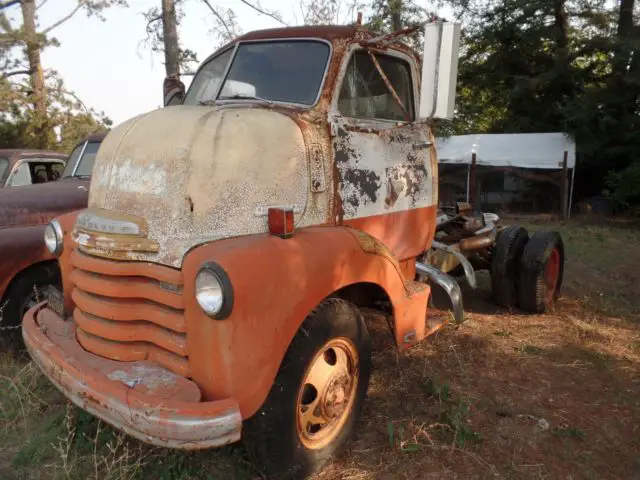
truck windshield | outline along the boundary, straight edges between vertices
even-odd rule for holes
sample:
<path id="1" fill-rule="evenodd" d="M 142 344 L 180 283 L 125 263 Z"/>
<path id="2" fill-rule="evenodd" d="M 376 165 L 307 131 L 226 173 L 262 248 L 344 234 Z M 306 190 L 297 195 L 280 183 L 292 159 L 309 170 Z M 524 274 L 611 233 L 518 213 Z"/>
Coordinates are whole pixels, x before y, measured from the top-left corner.
<path id="1" fill-rule="evenodd" d="M 329 45 L 321 41 L 307 40 L 283 40 L 277 41 L 240 43 L 233 57 L 233 48 L 226 51 L 208 61 L 199 71 L 194 79 L 184 102 L 185 105 L 211 104 L 216 100 L 233 99 L 257 99 L 273 102 L 291 103 L 305 105 L 313 105 L 319 95 L 330 54 Z M 221 90 L 219 87 L 230 60 L 231 64 Z"/>
<path id="2" fill-rule="evenodd" d="M 100 142 L 88 142 L 85 149 L 85 143 L 78 145 L 71 154 L 64 170 L 62 178 L 77 177 L 85 177 L 91 175 L 92 170 L 96 155 L 100 145 Z"/>
<path id="3" fill-rule="evenodd" d="M 8 166 L 8 159 L 0 157 L 0 180 L 1 180 L 5 173 Z M 0 188 L 2 186 L 1 182 L 0 184 Z"/>

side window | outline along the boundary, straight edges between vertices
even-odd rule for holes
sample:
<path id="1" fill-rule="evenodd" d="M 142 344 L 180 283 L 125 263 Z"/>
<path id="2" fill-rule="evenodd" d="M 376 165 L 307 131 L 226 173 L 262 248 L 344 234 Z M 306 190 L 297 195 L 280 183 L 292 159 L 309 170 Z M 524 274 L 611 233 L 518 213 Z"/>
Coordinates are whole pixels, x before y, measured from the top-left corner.
<path id="1" fill-rule="evenodd" d="M 405 114 L 377 69 L 368 52 L 364 51 L 356 51 L 351 57 L 345 75 L 338 102 L 338 108 L 341 114 L 348 117 L 381 119 L 399 121 L 406 121 Z M 376 58 L 381 68 L 394 88 L 411 119 L 413 120 L 414 114 L 411 74 L 409 64 L 400 58 L 375 53 Z"/>
<path id="2" fill-rule="evenodd" d="M 65 168 L 65 164 L 61 162 L 56 162 L 51 165 L 51 180 L 57 180 L 61 177 L 63 172 Z"/>
<path id="3" fill-rule="evenodd" d="M 30 185 L 32 182 L 31 174 L 28 162 L 22 162 L 14 172 L 10 184 L 12 186 L 17 186 Z"/>

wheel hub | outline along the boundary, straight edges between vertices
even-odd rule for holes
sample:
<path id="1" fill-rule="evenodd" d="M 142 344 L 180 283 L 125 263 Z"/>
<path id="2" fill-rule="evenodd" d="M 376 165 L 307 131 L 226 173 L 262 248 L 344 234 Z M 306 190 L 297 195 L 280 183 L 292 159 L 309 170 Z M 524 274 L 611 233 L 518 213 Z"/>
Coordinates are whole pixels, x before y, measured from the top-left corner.
<path id="1" fill-rule="evenodd" d="M 318 352 L 310 363 L 304 377 L 299 391 L 296 423 L 299 439 L 307 448 L 314 449 L 323 448 L 339 435 L 351 411 L 356 394 L 358 378 L 358 351 L 351 341 L 345 338 L 335 338 L 328 341 Z"/>
<path id="2" fill-rule="evenodd" d="M 329 418 L 336 418 L 343 414 L 347 406 L 347 403 L 352 385 L 352 380 L 346 371 L 345 373 L 336 375 L 331 379 L 324 393 L 322 402 L 324 415 Z"/>

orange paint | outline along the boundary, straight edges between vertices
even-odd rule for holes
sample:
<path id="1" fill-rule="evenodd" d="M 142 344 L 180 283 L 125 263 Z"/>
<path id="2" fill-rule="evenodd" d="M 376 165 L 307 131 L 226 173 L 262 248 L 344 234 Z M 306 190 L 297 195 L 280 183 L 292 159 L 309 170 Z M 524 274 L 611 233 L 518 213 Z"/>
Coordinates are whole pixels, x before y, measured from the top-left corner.
<path id="1" fill-rule="evenodd" d="M 435 232 L 435 224 L 437 213 L 437 205 L 427 207 L 367 217 L 345 220 L 344 224 L 370 234 L 386 245 L 393 255 L 400 260 L 413 259 L 429 248 Z"/>

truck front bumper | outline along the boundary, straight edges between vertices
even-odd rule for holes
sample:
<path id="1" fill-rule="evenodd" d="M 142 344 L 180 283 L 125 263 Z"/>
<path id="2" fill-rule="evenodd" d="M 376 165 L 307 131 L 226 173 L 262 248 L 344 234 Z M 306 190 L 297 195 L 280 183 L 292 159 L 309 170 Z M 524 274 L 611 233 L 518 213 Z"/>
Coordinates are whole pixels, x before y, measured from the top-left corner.
<path id="1" fill-rule="evenodd" d="M 76 405 L 115 427 L 140 440 L 158 446 L 182 449 L 201 449 L 225 445 L 240 440 L 242 420 L 237 402 L 233 399 L 202 402 L 199 389 L 193 382 L 151 362 L 120 362 L 102 358 L 84 350 L 76 340 L 74 322 L 63 320 L 43 303 L 29 310 L 23 320 L 23 338 L 33 360 L 52 382 Z"/>

